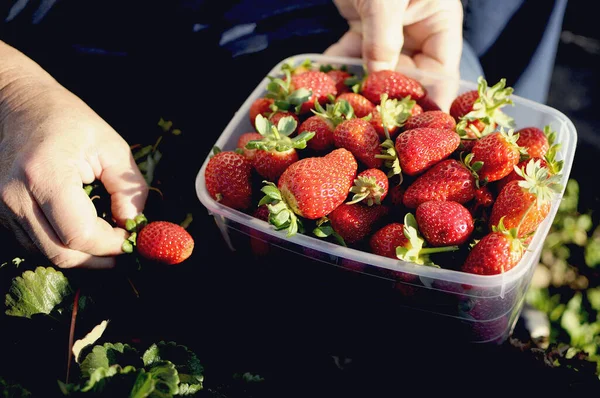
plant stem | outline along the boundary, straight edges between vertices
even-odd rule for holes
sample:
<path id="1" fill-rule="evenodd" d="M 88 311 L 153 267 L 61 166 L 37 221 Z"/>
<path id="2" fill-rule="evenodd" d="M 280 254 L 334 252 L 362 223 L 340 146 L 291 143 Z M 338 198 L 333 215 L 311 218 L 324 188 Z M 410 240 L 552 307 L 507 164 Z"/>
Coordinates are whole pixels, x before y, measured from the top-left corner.
<path id="1" fill-rule="evenodd" d="M 78 288 L 75 294 L 71 319 L 70 331 L 69 336 L 68 357 L 68 361 L 66 375 L 65 383 L 67 384 L 69 383 L 70 369 L 72 361 L 72 357 L 73 355 L 72 350 L 74 342 L 73 340 L 74 338 L 75 327 L 78 310 L 78 306 L 80 294 L 80 289 Z"/>

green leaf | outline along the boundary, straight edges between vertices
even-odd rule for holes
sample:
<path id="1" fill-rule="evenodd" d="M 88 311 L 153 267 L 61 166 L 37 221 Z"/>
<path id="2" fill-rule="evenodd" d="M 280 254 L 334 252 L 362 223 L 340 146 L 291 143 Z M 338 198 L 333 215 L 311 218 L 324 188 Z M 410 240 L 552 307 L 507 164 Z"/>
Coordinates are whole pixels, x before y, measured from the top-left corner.
<path id="1" fill-rule="evenodd" d="M 80 369 L 83 377 L 89 377 L 98 369 L 107 369 L 114 365 L 118 365 L 125 366 L 130 365 L 141 368 L 142 362 L 136 349 L 126 344 L 120 343 L 104 343 L 106 344 L 94 346 L 81 362 Z"/>
<path id="2" fill-rule="evenodd" d="M 170 398 L 179 393 L 179 389 L 178 386 L 180 381 L 179 376 L 174 364 L 168 361 L 163 361 L 154 364 L 147 372 L 151 376 L 151 380 L 154 382 L 154 389 L 147 397 L 156 398 Z M 136 396 L 133 393 L 136 392 L 132 390 L 132 396 Z"/>
<path id="3" fill-rule="evenodd" d="M 50 314 L 54 308 L 62 302 L 65 297 L 73 292 L 66 277 L 59 271 L 51 267 L 43 267 L 39 266 L 33 271 L 29 270 L 24 272 L 21 276 L 14 279 L 8 293 L 6 295 L 5 303 L 7 308 L 6 314 L 12 316 L 17 316 L 29 318 L 33 315 L 38 314 Z"/>
<path id="4" fill-rule="evenodd" d="M 91 373 L 89 378 L 81 389 L 82 392 L 94 392 L 101 393 L 105 396 L 127 396 L 136 379 L 137 369 L 132 366 L 127 366 L 123 367 L 119 365 L 113 365 L 107 368 L 101 368 L 95 369 L 93 373 Z"/>
<path id="5" fill-rule="evenodd" d="M 286 137 L 291 135 L 295 130 L 297 126 L 297 123 L 293 116 L 285 116 L 279 120 L 277 127 L 278 133 Z"/>
<path id="6" fill-rule="evenodd" d="M 176 344 L 175 342 L 166 342 L 162 341 L 157 344 L 154 344 L 144 353 L 142 358 L 145 366 L 153 366 L 160 362 L 167 361 L 173 363 L 179 376 L 180 384 L 180 395 L 190 394 L 201 390 L 203 386 L 204 375 L 203 377 L 204 368 L 195 354 L 185 346 Z M 182 394 L 183 390 L 187 394 Z"/>
<path id="7" fill-rule="evenodd" d="M 0 397 L 5 398 L 18 398 L 31 397 L 31 393 L 20 385 L 4 379 L 4 378 L 0 377 Z"/>
<path id="8" fill-rule="evenodd" d="M 76 362 L 78 362 L 78 358 L 80 353 L 83 348 L 89 345 L 93 344 L 101 337 L 105 330 L 107 326 L 109 321 L 105 320 L 96 326 L 82 339 L 77 340 L 73 345 L 72 350 L 74 357 Z"/>

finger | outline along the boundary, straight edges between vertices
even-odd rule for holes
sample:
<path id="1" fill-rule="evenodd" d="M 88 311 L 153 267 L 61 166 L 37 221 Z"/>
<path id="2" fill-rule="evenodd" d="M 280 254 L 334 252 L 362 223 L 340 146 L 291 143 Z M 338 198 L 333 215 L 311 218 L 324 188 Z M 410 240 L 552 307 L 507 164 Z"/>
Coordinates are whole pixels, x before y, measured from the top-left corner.
<path id="1" fill-rule="evenodd" d="M 97 216 L 97 211 L 93 203 L 82 188 L 82 181 L 76 170 L 62 167 L 53 170 L 37 172 L 30 168 L 31 193 L 33 200 L 39 207 L 48 223 L 54 231 L 60 242 L 54 242 L 55 245 L 61 245 L 72 250 L 82 252 L 88 255 L 103 256 L 114 256 L 122 253 L 121 245 L 127 236 L 127 232 L 120 228 L 114 228 L 108 222 Z M 38 216 L 38 221 L 42 223 L 42 217 Z M 48 235 L 52 235 L 49 230 L 44 232 Z M 57 191 L 56 187 L 61 187 Z"/>
<path id="2" fill-rule="evenodd" d="M 403 15 L 407 5 L 407 0 L 370 0 L 362 3 L 359 11 L 362 21 L 362 31 L 363 37 L 362 50 L 368 71 L 373 71 L 387 69 L 395 69 L 404 42 L 403 29 Z"/>
<path id="3" fill-rule="evenodd" d="M 340 39 L 340 40 L 332 45 L 324 51 L 324 55 L 335 56 L 347 57 L 360 58 L 362 49 L 362 39 L 361 34 L 357 32 L 352 30 L 348 30 Z"/>
<path id="4" fill-rule="evenodd" d="M 100 160 L 102 171 L 99 177 L 105 188 L 111 197 L 111 210 L 113 218 L 122 226 L 127 218 L 133 218 L 137 215 L 143 212 L 148 194 L 148 186 L 135 161 L 128 147 L 121 147 L 115 151 L 106 151 L 105 155 L 101 156 Z"/>
<path id="5" fill-rule="evenodd" d="M 71 268 L 78 267 L 82 268 L 103 269 L 114 268 L 116 261 L 115 257 L 110 257 L 95 256 L 91 254 L 72 249 L 65 246 L 50 223 L 46 218 L 45 214 L 37 203 L 34 197 L 31 195 L 25 197 L 22 210 L 23 215 L 22 224 L 24 229 L 32 242 L 42 254 L 46 256 L 53 264 L 61 268 Z"/>

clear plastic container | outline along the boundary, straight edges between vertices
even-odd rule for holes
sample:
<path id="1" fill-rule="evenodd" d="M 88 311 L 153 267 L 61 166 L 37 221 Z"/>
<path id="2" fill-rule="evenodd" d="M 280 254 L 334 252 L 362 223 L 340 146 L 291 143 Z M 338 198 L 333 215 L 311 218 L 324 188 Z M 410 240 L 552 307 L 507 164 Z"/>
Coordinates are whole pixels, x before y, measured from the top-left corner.
<path id="1" fill-rule="evenodd" d="M 204 171 L 211 155 L 207 155 L 196 179 L 196 189 L 198 198 L 214 219 L 230 249 L 252 252 L 252 245 L 265 242 L 261 249 L 267 256 L 303 256 L 302 261 L 325 263 L 352 271 L 361 277 L 361 282 L 379 289 L 387 289 L 394 292 L 396 299 L 390 307 L 392 311 L 402 308 L 402 316 L 416 318 L 421 326 L 426 319 L 428 328 L 438 325 L 443 331 L 462 341 L 482 343 L 486 342 L 501 343 L 509 337 L 519 316 L 527 289 L 540 256 L 543 244 L 558 209 L 563 192 L 554 199 L 549 215 L 539 227 L 519 264 L 507 272 L 492 276 L 475 275 L 449 269 L 421 266 L 338 245 L 308 235 L 298 234 L 288 238 L 283 231 L 277 231 L 266 222 L 220 204 L 211 198 L 205 187 Z M 566 186 L 574 158 L 577 137 L 574 125 L 564 114 L 555 109 L 517 96 L 512 96 L 514 105 L 503 108 L 515 121 L 518 127 L 535 126 L 542 128 L 549 124 L 557 133 L 557 141 L 562 144 L 557 158 L 564 160 L 561 185 Z M 240 134 L 253 130 L 248 118 L 249 108 L 254 100 L 264 95 L 268 81 L 265 77 L 238 110 L 215 143 L 221 150 L 234 150 Z M 402 69 L 403 73 L 420 81 L 430 92 L 441 87 L 451 88 L 450 97 L 476 88 L 476 83 L 452 80 L 447 77 L 412 69 Z M 316 54 L 300 54 L 284 60 L 273 67 L 268 76 L 281 76 L 281 66 L 286 62 L 297 66 L 308 58 L 317 64 L 346 65 L 352 73 L 360 74 L 364 71 L 360 59 L 333 57 Z"/>

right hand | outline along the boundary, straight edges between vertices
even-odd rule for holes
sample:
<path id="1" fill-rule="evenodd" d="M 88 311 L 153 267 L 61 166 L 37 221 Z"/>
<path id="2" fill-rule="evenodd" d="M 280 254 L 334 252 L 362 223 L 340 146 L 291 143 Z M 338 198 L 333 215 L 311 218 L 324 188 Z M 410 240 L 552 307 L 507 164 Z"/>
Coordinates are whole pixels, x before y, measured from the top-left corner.
<path id="1" fill-rule="evenodd" d="M 121 245 L 129 234 L 123 228 L 126 218 L 132 218 L 143 211 L 148 192 L 148 187 L 133 158 L 129 147 L 123 138 L 82 101 L 40 70 L 39 74 L 31 61 L 25 57 L 22 61 L 28 71 L 36 71 L 11 80 L 0 92 L 0 222 L 11 230 L 26 249 L 42 252 L 54 265 L 63 268 L 77 267 L 108 268 L 115 266 L 116 256 L 122 253 Z M 120 227 L 114 227 L 98 216 L 95 206 L 83 189 L 83 185 L 91 183 L 98 179 L 110 194 L 112 216 Z"/>

